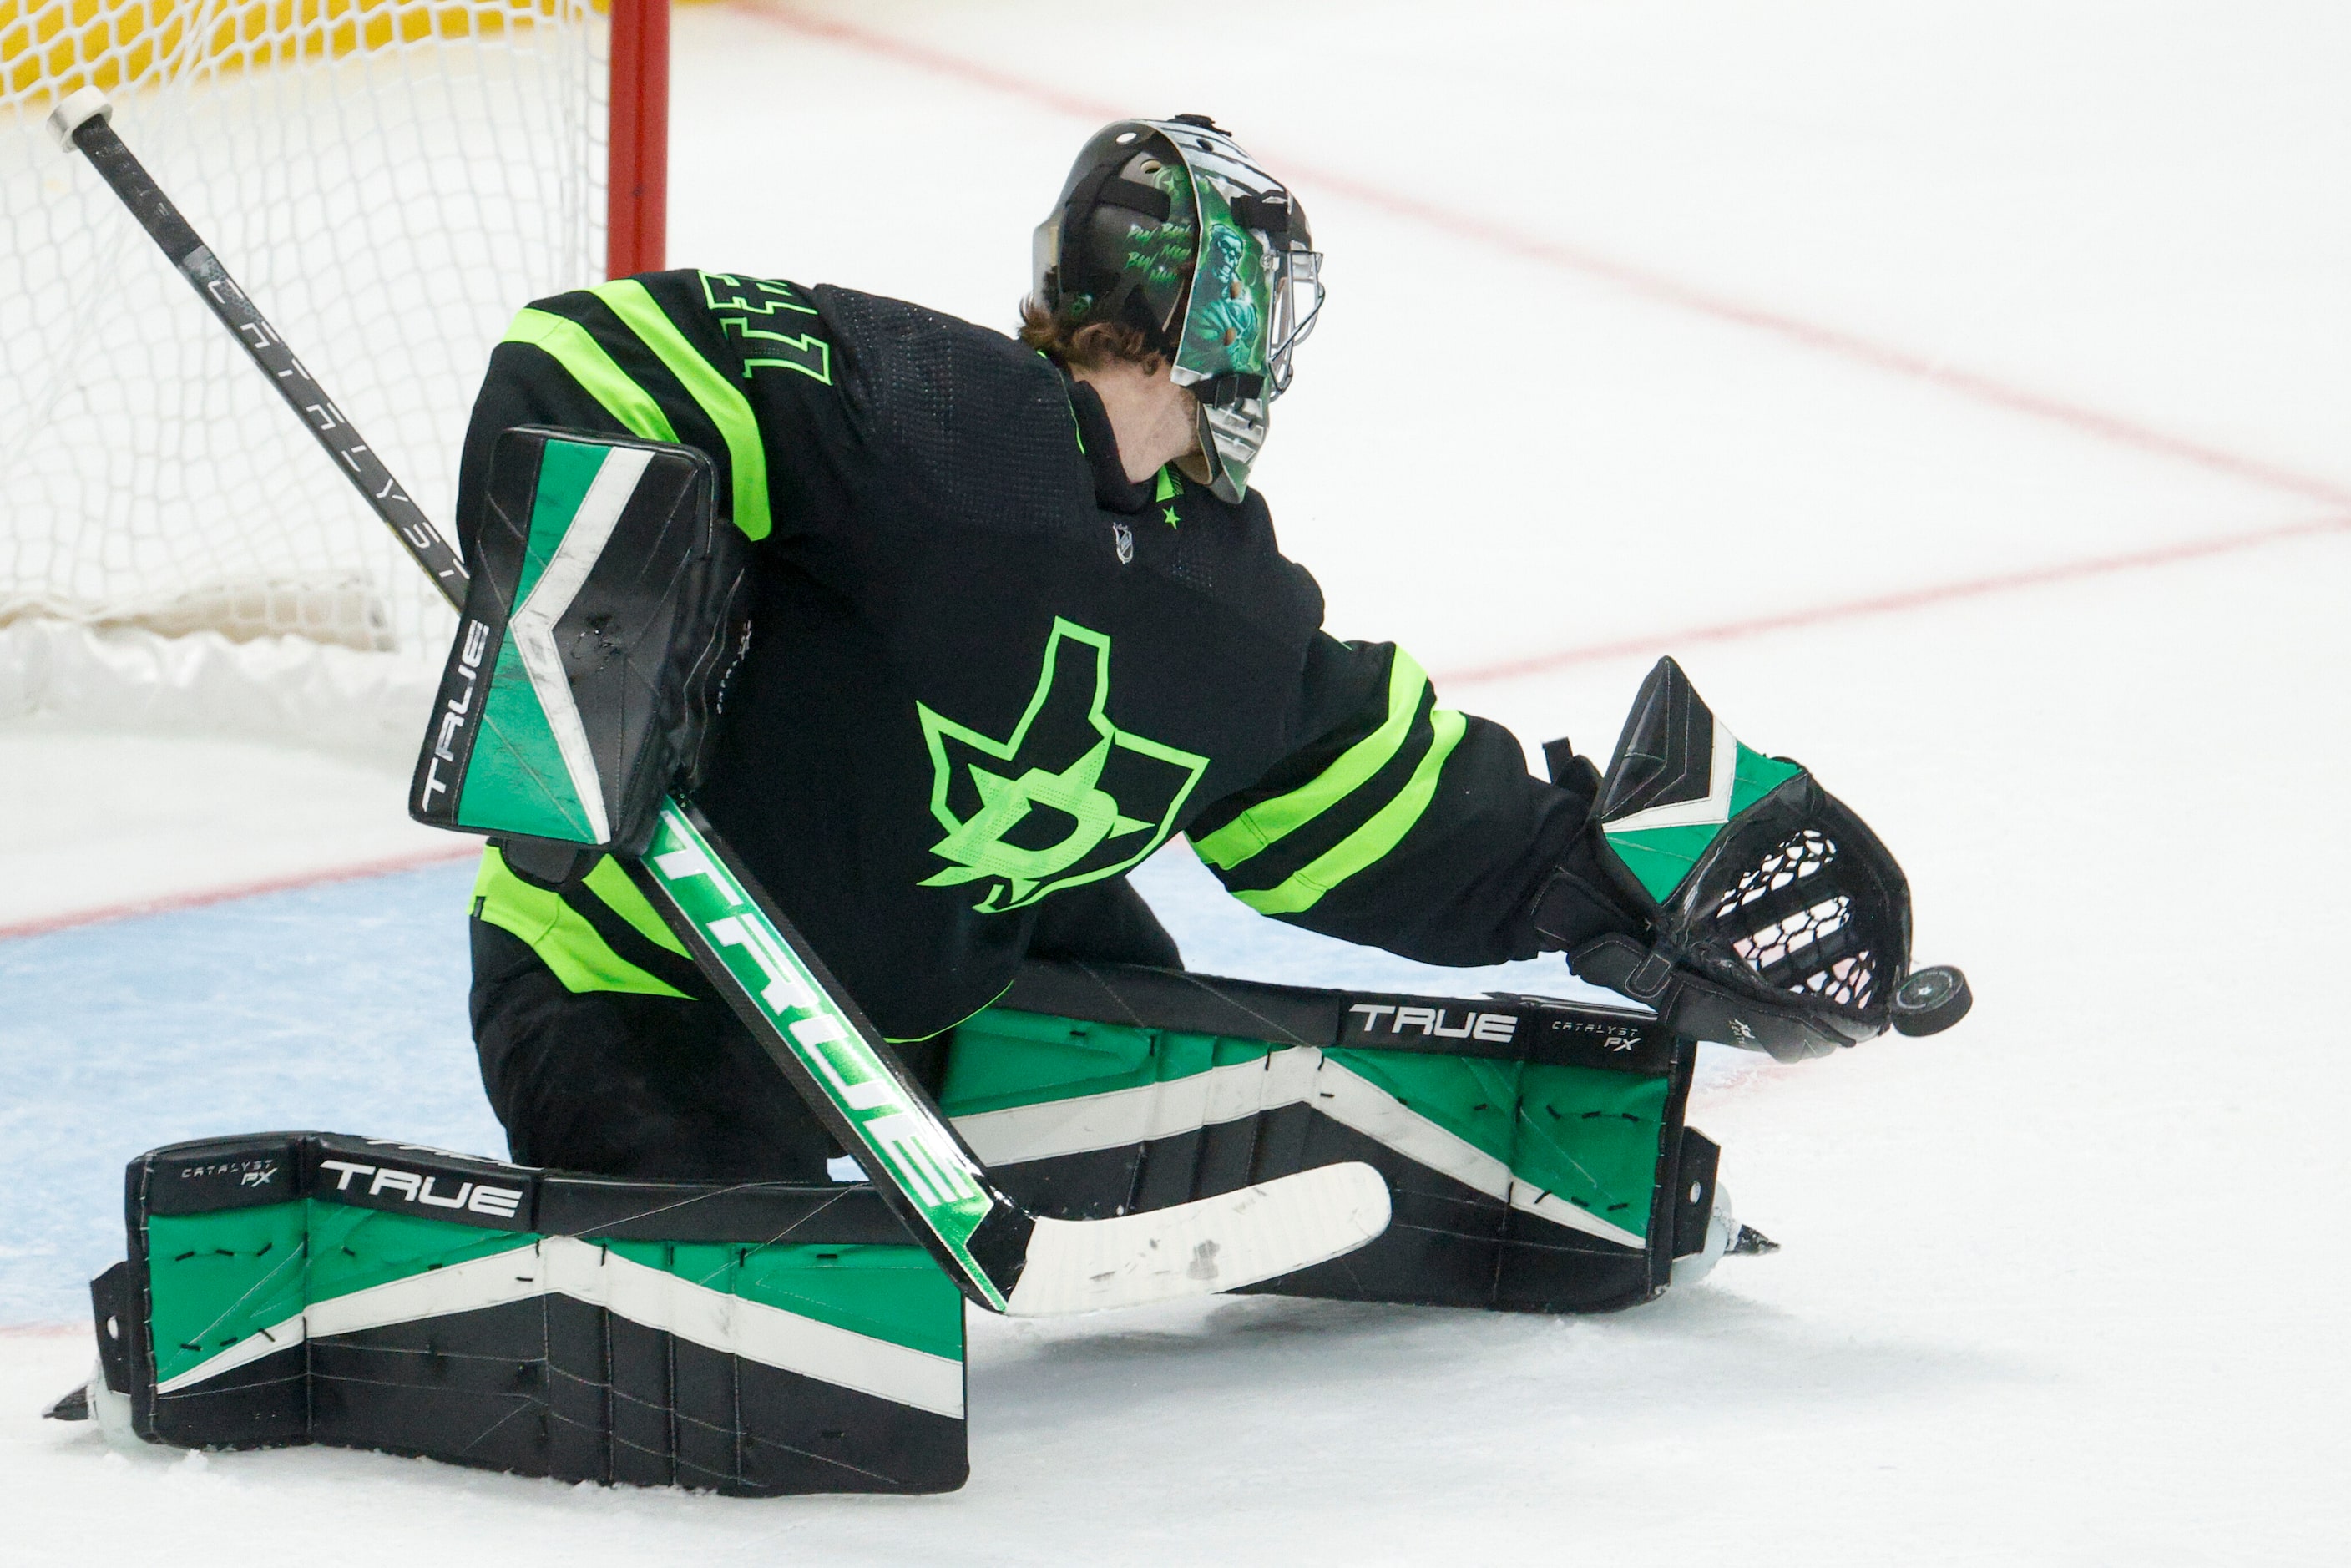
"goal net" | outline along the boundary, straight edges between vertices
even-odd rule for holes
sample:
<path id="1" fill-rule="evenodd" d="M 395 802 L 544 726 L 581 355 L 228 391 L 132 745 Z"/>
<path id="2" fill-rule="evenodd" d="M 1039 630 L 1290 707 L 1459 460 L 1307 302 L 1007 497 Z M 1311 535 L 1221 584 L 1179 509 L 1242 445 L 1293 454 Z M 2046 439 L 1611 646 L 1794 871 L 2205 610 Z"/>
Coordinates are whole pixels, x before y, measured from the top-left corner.
<path id="1" fill-rule="evenodd" d="M 585 0 L 0 0 L 0 716 L 44 710 L 97 724 L 158 719 L 167 727 L 259 727 L 329 738 L 357 729 L 413 736 L 454 620 L 434 591 L 91 170 L 47 137 L 42 121 L 60 97 L 86 85 L 110 93 L 117 128 L 429 515 L 447 527 L 465 416 L 489 350 L 523 301 L 602 276 L 608 30 Z"/>

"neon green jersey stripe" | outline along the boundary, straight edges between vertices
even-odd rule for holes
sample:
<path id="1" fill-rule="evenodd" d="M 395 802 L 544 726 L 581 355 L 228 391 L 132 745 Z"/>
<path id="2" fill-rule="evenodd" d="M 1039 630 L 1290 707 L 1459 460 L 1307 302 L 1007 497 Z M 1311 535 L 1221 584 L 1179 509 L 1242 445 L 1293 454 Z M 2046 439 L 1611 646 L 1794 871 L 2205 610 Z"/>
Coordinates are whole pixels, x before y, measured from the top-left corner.
<path id="1" fill-rule="evenodd" d="M 611 855 L 603 856 L 584 880 L 585 886 L 647 940 L 682 956 L 690 956 L 685 946 L 664 922 L 646 897 Z"/>
<path id="2" fill-rule="evenodd" d="M 719 431 L 729 454 L 733 489 L 733 520 L 749 539 L 763 539 L 771 530 L 771 518 L 764 448 L 748 400 L 685 339 L 643 285 L 630 278 L 598 286 L 590 291 L 601 299 L 643 341 L 680 382 Z"/>
<path id="3" fill-rule="evenodd" d="M 1433 737 L 1427 752 L 1404 789 L 1361 828 L 1276 887 L 1269 890 L 1237 892 L 1236 896 L 1254 909 L 1269 915 L 1301 912 L 1313 906 L 1327 892 L 1385 857 L 1419 820 L 1434 795 L 1446 761 L 1461 738 L 1467 725 L 1461 713 L 1439 709 L 1432 713 Z"/>
<path id="4" fill-rule="evenodd" d="M 653 396 L 628 376 L 584 328 L 570 319 L 527 308 L 519 313 L 501 340 L 534 347 L 554 358 L 569 375 L 628 430 L 639 438 L 677 444 L 677 435 Z"/>
<path id="5" fill-rule="evenodd" d="M 495 846 L 486 848 L 473 893 L 478 917 L 523 941 L 570 992 L 611 991 L 683 998 L 680 991 L 618 955 L 589 923 L 569 908 L 559 894 L 531 886 L 508 869 Z M 626 908 L 616 906 L 631 925 L 665 947 L 682 951 L 677 941 L 664 931 L 658 938 Z M 658 923 L 648 904 L 643 912 Z"/>
<path id="6" fill-rule="evenodd" d="M 1366 782 L 1394 758 L 1411 731 L 1427 680 L 1423 669 L 1400 648 L 1392 662 L 1387 717 L 1379 728 L 1349 748 L 1312 781 L 1293 791 L 1257 805 L 1193 845 L 1201 859 L 1217 869 L 1231 869 L 1311 821 Z"/>

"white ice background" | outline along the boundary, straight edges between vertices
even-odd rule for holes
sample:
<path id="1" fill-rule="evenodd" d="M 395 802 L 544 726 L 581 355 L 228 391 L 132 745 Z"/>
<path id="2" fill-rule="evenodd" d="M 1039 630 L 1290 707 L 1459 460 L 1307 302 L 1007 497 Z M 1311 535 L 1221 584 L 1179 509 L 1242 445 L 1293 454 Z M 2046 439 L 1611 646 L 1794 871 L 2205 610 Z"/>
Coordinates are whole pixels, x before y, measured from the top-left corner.
<path id="1" fill-rule="evenodd" d="M 0 943 L 0 1559 L 32 1562 L 595 1563 L 1483 1563 L 2335 1564 L 2347 1560 L 2346 1159 L 2344 728 L 2351 558 L 2351 13 L 2304 4 L 1196 4 L 730 1 L 678 12 L 672 258 L 684 264 L 862 286 L 1003 324 L 1024 285 L 1028 237 L 1096 110 L 1210 110 L 1298 185 L 1330 260 L 1331 302 L 1259 472 L 1289 551 L 1318 572 L 1340 634 L 1401 640 L 1457 705 L 1604 753 L 1648 660 L 1671 650 L 1742 738 L 1801 758 L 1881 831 L 1914 882 L 1920 960 L 1964 964 L 1981 999 L 1961 1029 L 1793 1069 L 1713 1058 L 1691 1119 L 1719 1141 L 1741 1214 L 1786 1243 L 1646 1309 L 1577 1320 L 1249 1298 L 1045 1324 L 972 1317 L 972 1482 L 938 1499 L 740 1500 L 560 1486 L 357 1453 L 127 1454 L 32 1414 L 87 1364 L 74 1292 L 116 1250 L 120 1161 L 165 1137 L 302 1124 L 496 1148 L 465 1040 L 461 870 L 444 868 Z M 11 800 L 57 806 L 0 822 L 0 921 L 403 852 L 397 779 L 286 754 L 74 737 L 56 727 L 0 735 Z M 1145 873 L 1197 966 L 1335 982 L 1410 973 L 1260 923 L 1172 861 Z M 1729 636 L 1725 625 L 2012 575 L 1981 594 Z M 2047 568 L 2230 540 L 2244 548 L 2049 578 Z M 1509 679 L 1447 678 L 1563 650 L 1628 644 Z M 278 771 L 303 785 L 258 810 L 237 781 Z"/>

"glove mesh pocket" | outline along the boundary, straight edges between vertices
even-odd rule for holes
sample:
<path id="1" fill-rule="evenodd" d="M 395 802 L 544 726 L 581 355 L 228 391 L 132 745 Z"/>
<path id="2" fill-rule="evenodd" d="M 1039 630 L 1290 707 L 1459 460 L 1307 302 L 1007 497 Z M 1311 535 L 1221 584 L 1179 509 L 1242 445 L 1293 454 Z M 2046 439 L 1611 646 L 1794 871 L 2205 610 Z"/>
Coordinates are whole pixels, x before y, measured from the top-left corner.
<path id="1" fill-rule="evenodd" d="M 1885 1027 L 1887 993 L 1908 962 L 1909 894 L 1900 870 L 1864 822 L 1806 776 L 1799 776 L 1740 814 L 1704 853 L 1677 897 L 1681 946 L 1695 967 L 1750 996 L 1796 1005 L 1811 1014 L 1877 1031 Z"/>
<path id="2" fill-rule="evenodd" d="M 1816 829 L 1805 828 L 1782 841 L 1722 894 L 1708 923 L 1751 973 L 1772 989 L 1809 994 L 1865 1012 L 1877 998 L 1883 966 L 1878 950 L 1857 927 L 1854 897 L 1840 888 L 1835 873 L 1840 852 L 1835 840 Z"/>

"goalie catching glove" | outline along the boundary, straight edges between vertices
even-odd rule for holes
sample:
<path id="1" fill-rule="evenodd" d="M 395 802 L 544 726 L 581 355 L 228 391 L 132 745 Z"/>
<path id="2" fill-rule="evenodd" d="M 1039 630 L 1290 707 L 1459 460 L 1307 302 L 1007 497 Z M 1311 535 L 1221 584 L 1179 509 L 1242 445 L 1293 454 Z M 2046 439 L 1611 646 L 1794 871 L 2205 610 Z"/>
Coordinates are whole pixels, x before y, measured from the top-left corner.
<path id="1" fill-rule="evenodd" d="M 1910 971 L 1909 887 L 1898 864 L 1864 821 L 1792 760 L 1765 757 L 1740 744 L 1713 716 L 1677 664 L 1662 658 L 1644 682 L 1593 803 L 1591 828 L 1537 899 L 1535 924 L 1569 954 L 1575 974 L 1654 1008 L 1680 1035 L 1767 1051 L 1780 1061 L 1798 1061 L 1874 1038 L 1890 1026 L 1918 1035 L 1956 1023 L 1970 1003 L 1964 979 L 1952 968 Z M 1593 935 L 1609 909 L 1639 911 L 1648 928 L 1645 937 L 1622 928 Z"/>

